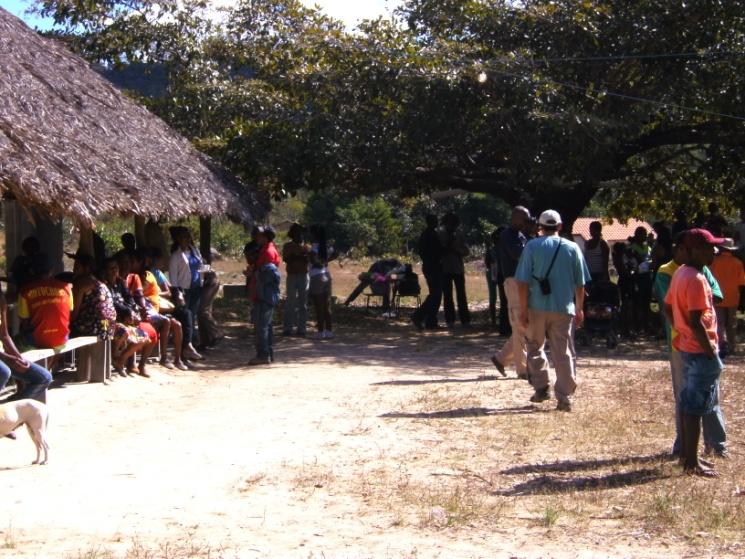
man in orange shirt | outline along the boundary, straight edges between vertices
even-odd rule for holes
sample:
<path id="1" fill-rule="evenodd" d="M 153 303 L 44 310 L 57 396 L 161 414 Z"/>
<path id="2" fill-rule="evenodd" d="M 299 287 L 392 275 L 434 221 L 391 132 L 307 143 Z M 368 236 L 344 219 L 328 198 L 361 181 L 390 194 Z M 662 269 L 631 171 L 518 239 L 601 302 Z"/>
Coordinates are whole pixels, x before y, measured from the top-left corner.
<path id="1" fill-rule="evenodd" d="M 71 285 L 65 282 L 50 277 L 51 269 L 47 256 L 39 253 L 33 256 L 32 263 L 34 279 L 20 291 L 18 312 L 19 316 L 23 321 L 21 329 L 29 334 L 34 346 L 38 348 L 52 348 L 62 345 L 67 341 L 69 334 L 70 315 L 73 305 Z"/>
<path id="2" fill-rule="evenodd" d="M 717 323 L 711 287 L 702 272 L 704 266 L 710 266 L 714 258 L 715 246 L 724 244 L 725 239 L 715 237 L 708 231 L 701 229 L 691 229 L 686 235 L 684 244 L 688 252 L 688 265 L 681 267 L 674 275 L 665 300 L 665 314 L 679 334 L 673 341 L 674 347 L 680 352 L 684 367 L 684 383 L 680 395 L 682 446 L 681 453 L 685 470 L 690 473 L 710 477 L 717 475 L 713 469 L 699 460 L 698 447 L 701 425 L 701 417 L 713 411 L 719 386 L 719 379 L 723 366 L 718 354 Z"/>
<path id="3" fill-rule="evenodd" d="M 740 301 L 740 287 L 745 285 L 745 268 L 741 260 L 734 256 L 732 252 L 734 242 L 728 238 L 720 253 L 715 257 L 710 269 L 723 291 L 723 301 L 716 303 L 716 311 L 720 352 L 721 357 L 736 353 L 736 331 L 737 321 L 736 314 Z"/>

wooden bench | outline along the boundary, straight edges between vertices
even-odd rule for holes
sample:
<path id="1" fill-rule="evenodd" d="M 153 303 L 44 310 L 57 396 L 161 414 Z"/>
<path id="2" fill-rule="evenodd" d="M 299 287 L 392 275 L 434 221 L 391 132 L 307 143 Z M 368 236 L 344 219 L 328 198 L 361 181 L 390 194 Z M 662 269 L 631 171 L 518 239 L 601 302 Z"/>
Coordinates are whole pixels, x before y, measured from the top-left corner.
<path id="1" fill-rule="evenodd" d="M 36 363 L 43 361 L 46 368 L 49 359 L 55 356 L 70 352 L 77 352 L 76 365 L 76 380 L 80 382 L 104 382 L 110 377 L 111 361 L 111 351 L 110 342 L 100 340 L 95 336 L 82 336 L 69 339 L 65 344 L 51 349 L 34 349 L 23 352 L 22 356 L 28 361 Z"/>

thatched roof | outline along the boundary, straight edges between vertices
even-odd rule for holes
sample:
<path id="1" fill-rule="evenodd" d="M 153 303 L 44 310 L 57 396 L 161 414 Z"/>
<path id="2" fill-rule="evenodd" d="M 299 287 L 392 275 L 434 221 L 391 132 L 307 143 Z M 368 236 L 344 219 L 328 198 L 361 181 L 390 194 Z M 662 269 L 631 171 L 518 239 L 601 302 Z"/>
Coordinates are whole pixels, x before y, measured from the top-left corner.
<path id="1" fill-rule="evenodd" d="M 103 214 L 136 215 L 174 220 L 192 214 L 205 216 L 226 214 L 245 223 L 263 217 L 264 209 L 253 195 L 240 194 L 241 186 L 157 117 L 125 96 L 60 43 L 42 37 L 13 15 L 0 8 L 0 195 L 11 195 L 25 206 L 34 208 L 54 218 L 68 217 L 81 224 L 91 225 L 95 217 Z"/>

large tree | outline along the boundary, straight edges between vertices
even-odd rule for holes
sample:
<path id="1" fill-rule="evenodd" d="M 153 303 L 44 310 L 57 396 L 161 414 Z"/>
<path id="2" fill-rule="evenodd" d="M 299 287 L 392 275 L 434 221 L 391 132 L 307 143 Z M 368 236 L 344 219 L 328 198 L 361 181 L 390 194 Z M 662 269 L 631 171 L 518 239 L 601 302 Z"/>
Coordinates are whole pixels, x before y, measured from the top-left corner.
<path id="1" fill-rule="evenodd" d="M 67 25 L 65 35 L 85 56 L 118 64 L 139 60 L 168 64 L 172 71 L 169 94 L 151 103 L 152 109 L 247 179 L 281 196 L 301 188 L 333 188 L 365 193 L 394 190 L 417 192 L 448 188 L 496 194 L 510 203 L 526 203 L 538 210 L 552 205 L 572 221 L 595 195 L 601 194 L 618 216 L 670 214 L 678 203 L 696 210 L 707 196 L 741 201 L 745 123 L 743 119 L 745 2 L 704 0 L 686 3 L 669 0 L 620 1 L 409 0 L 400 7 L 398 25 L 383 21 L 366 22 L 355 32 L 294 0 L 241 0 L 214 24 L 199 1 L 40 0 L 43 10 Z"/>

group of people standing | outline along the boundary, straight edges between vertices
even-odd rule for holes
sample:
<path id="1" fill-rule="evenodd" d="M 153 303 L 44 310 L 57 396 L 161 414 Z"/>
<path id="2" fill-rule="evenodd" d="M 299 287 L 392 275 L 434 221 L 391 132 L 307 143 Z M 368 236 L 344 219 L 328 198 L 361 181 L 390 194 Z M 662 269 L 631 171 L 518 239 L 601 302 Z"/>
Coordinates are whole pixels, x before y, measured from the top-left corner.
<path id="1" fill-rule="evenodd" d="M 280 266 L 283 259 L 286 265 L 286 296 L 283 320 L 283 335 L 306 337 L 308 298 L 312 301 L 317 313 L 317 326 L 316 339 L 329 340 L 334 337 L 331 312 L 332 279 L 328 264 L 339 256 L 327 242 L 325 227 L 313 225 L 309 231 L 312 242 L 305 242 L 306 228 L 294 222 L 288 230 L 288 241 L 283 245 L 281 255 L 275 244 L 276 232 L 270 225 L 253 228 L 250 242 L 243 248 L 247 266 L 244 272 L 251 305 L 251 319 L 254 325 L 256 341 L 256 354 L 249 362 L 250 366 L 267 365 L 274 361 L 273 333 L 272 325 L 274 310 L 279 302 L 281 278 Z"/>

